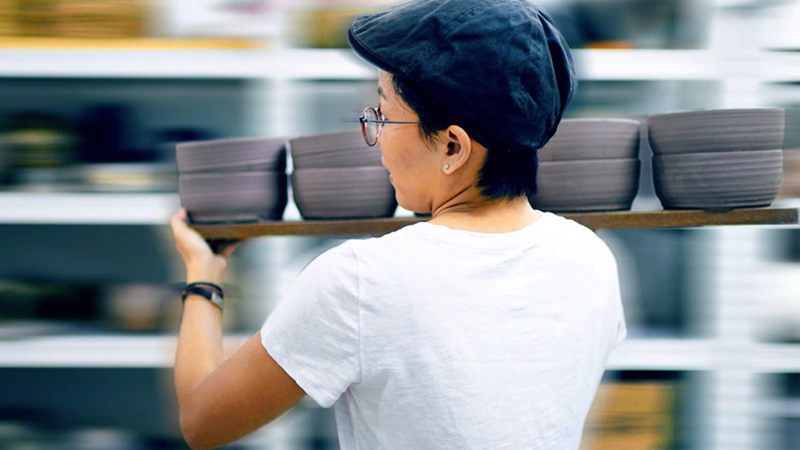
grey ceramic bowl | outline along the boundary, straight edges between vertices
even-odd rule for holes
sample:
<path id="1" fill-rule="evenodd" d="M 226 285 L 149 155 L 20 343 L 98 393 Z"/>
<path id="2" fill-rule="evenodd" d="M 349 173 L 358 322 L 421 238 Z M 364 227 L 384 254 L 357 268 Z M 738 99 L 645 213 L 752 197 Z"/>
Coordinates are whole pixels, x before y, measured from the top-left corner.
<path id="1" fill-rule="evenodd" d="M 548 162 L 540 163 L 537 175 L 537 193 L 531 201 L 532 206 L 538 209 L 557 212 L 576 212 L 629 210 L 639 188 L 640 160 L 633 158 L 624 159 Z"/>
<path id="2" fill-rule="evenodd" d="M 725 209 L 767 206 L 771 204 L 776 197 L 781 180 L 782 168 L 782 150 L 768 150 L 764 151 L 703 153 L 689 154 L 657 155 L 653 156 L 653 174 L 656 193 L 665 209 Z"/>
<path id="3" fill-rule="evenodd" d="M 260 171 L 265 170 L 281 172 L 286 172 L 286 157 L 285 140 L 281 138 L 236 138 L 218 140 L 185 142 L 176 145 L 176 156 L 179 172 L 184 173 L 246 171 Z"/>
<path id="4" fill-rule="evenodd" d="M 397 206 L 394 190 L 389 180 L 389 173 L 382 167 L 357 167 L 353 168 L 297 169 L 291 175 L 293 197 L 300 213 L 306 219 L 336 219 L 389 217 L 393 216 Z"/>
<path id="5" fill-rule="evenodd" d="M 281 219 L 288 200 L 286 174 L 267 171 L 257 171 L 255 172 L 238 172 L 202 174 L 180 174 L 179 179 L 179 193 L 182 206 L 186 207 L 192 223 L 239 222 L 246 222 Z"/>
<path id="6" fill-rule="evenodd" d="M 289 144 L 295 170 L 296 169 L 331 168 L 359 167 L 368 166 L 381 166 L 381 154 L 379 145 L 371 147 L 366 144 L 360 130 L 320 134 L 290 139 Z"/>
<path id="7" fill-rule="evenodd" d="M 557 132 L 549 142 L 543 148 L 538 151 L 539 161 L 546 162 L 555 161 L 609 159 L 638 158 L 640 139 L 640 122 L 634 120 L 618 119 L 566 119 L 561 121 Z"/>
<path id="8" fill-rule="evenodd" d="M 785 127 L 784 110 L 779 108 L 755 108 L 753 109 L 736 109 L 695 111 L 655 115 L 648 117 L 648 126 L 649 140 L 654 154 L 700 153 L 709 152 L 756 151 L 782 148 Z"/>

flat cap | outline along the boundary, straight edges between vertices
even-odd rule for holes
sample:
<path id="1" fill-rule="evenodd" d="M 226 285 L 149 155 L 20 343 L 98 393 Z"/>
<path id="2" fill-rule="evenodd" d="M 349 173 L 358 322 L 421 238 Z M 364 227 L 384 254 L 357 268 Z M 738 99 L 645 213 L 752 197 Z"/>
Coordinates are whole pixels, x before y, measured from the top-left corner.
<path id="1" fill-rule="evenodd" d="M 527 0 L 416 0 L 396 6 L 386 11 L 356 18 L 348 32 L 349 43 L 358 55 L 387 72 L 405 77 L 427 91 L 465 121 L 464 127 L 510 148 L 535 150 L 542 147 L 553 135 L 577 84 L 572 56 L 566 42 L 544 11 Z"/>

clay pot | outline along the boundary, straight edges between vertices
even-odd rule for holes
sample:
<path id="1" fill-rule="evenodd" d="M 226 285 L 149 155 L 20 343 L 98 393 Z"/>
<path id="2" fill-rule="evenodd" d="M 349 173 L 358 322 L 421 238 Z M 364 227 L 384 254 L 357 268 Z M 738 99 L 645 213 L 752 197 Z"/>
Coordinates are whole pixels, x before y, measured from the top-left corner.
<path id="1" fill-rule="evenodd" d="M 287 204 L 287 174 L 268 171 L 182 174 L 179 177 L 179 192 L 182 206 L 187 208 L 192 223 L 232 222 L 249 222 L 265 220 L 280 220 Z"/>
<path id="2" fill-rule="evenodd" d="M 348 168 L 296 169 L 291 176 L 294 200 L 302 217 L 306 219 L 334 219 L 393 217 L 397 205 L 394 189 L 389 180 L 389 173 L 382 167 L 353 167 Z"/>
<path id="3" fill-rule="evenodd" d="M 725 209 L 768 206 L 775 200 L 781 180 L 783 155 L 783 150 L 766 150 L 764 151 L 749 151 L 654 155 L 653 160 L 653 174 L 656 193 L 665 209 Z"/>
<path id="4" fill-rule="evenodd" d="M 538 209 L 556 212 L 576 212 L 629 210 L 637 193 L 639 185 L 640 161 L 634 158 L 620 159 L 544 162 L 540 163 L 537 175 L 538 192 L 531 200 L 531 204 Z"/>
<path id="5" fill-rule="evenodd" d="M 695 111 L 653 115 L 648 118 L 649 140 L 654 154 L 673 154 L 770 150 L 782 148 L 784 136 L 784 110 L 779 108 L 755 108 L 753 109 L 734 109 Z"/>
<path id="6" fill-rule="evenodd" d="M 185 142 L 176 145 L 176 155 L 179 173 L 220 172 L 230 172 L 267 171 L 286 172 L 286 154 L 284 138 L 236 138 L 218 140 Z"/>
<path id="7" fill-rule="evenodd" d="M 371 147 L 366 144 L 360 130 L 312 135 L 290 139 L 289 144 L 295 170 L 297 169 L 336 168 L 374 166 L 381 166 L 381 154 L 379 145 Z"/>
<path id="8" fill-rule="evenodd" d="M 545 146 L 538 151 L 539 162 L 580 160 L 611 159 L 638 158 L 640 139 L 640 123 L 634 120 L 616 119 L 566 119 L 561 121 L 557 132 Z"/>

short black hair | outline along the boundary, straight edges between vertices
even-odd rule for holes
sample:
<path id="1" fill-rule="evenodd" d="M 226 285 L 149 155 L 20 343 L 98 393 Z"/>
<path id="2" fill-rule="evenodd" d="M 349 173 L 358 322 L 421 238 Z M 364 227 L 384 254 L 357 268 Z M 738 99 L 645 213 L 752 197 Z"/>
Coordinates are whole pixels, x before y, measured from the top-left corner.
<path id="1" fill-rule="evenodd" d="M 512 200 L 524 196 L 531 200 L 537 191 L 536 179 L 538 164 L 537 149 L 520 149 L 512 148 L 482 136 L 474 127 L 459 119 L 457 114 L 432 95 L 428 94 L 422 87 L 402 76 L 392 75 L 392 82 L 395 91 L 418 116 L 420 133 L 423 138 L 430 141 L 436 133 L 452 125 L 459 125 L 476 141 L 487 148 L 486 160 L 478 173 L 477 187 L 484 197 L 493 200 Z"/>

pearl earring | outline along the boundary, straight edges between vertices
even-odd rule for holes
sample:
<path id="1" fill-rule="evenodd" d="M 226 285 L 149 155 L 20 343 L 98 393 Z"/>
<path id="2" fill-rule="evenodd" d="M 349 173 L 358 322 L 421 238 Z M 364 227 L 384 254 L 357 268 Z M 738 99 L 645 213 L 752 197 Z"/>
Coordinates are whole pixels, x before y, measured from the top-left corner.
<path id="1" fill-rule="evenodd" d="M 451 166 L 449 165 L 451 164 L 445 164 L 444 168 L 445 170 L 449 170 Z"/>

